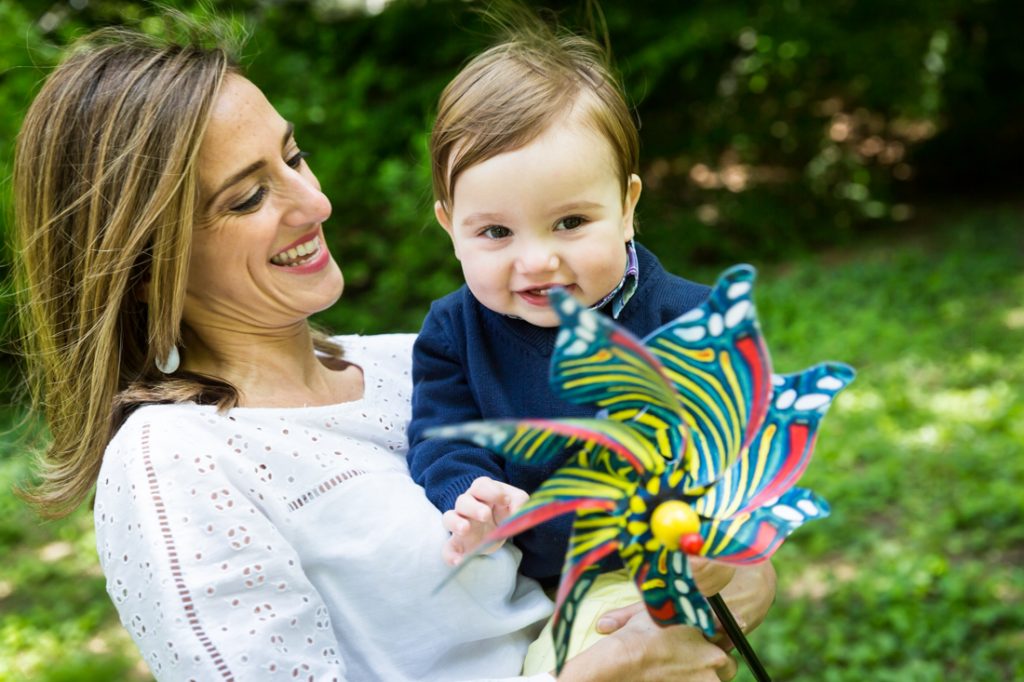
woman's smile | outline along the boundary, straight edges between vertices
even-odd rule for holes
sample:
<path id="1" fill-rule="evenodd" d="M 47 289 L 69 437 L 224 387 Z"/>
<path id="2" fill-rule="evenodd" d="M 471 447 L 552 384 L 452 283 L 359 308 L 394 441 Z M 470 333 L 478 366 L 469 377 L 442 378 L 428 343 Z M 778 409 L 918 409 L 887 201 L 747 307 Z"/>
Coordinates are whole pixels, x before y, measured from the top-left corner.
<path id="1" fill-rule="evenodd" d="M 286 247 L 272 257 L 269 261 L 274 265 L 285 268 L 294 273 L 299 274 L 317 271 L 323 268 L 328 262 L 330 258 L 329 252 L 323 243 L 319 231 L 311 237 L 307 235 Z"/>

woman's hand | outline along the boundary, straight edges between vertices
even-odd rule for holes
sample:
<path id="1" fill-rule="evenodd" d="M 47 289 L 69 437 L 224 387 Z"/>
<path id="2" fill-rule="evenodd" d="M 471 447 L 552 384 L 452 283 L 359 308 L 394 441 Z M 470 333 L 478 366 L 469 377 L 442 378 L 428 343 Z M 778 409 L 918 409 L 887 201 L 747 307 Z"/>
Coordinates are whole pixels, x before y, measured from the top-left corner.
<path id="1" fill-rule="evenodd" d="M 640 682 L 716 682 L 733 679 L 737 671 L 737 663 L 725 651 L 705 639 L 698 629 L 687 626 L 660 627 L 653 622 L 642 603 L 611 611 L 600 620 L 598 630 L 607 631 L 602 625 L 616 625 L 614 632 L 567 662 L 558 680 L 565 682 L 581 681 L 594 682 L 630 680 Z"/>
<path id="2" fill-rule="evenodd" d="M 776 592 L 776 573 L 770 561 L 765 561 L 759 564 L 737 567 L 732 580 L 721 590 L 720 594 L 743 632 L 748 634 L 763 622 L 770 607 L 774 601 Z M 717 635 L 711 640 L 728 651 L 734 645 L 724 633 L 716 618 Z"/>
<path id="3" fill-rule="evenodd" d="M 709 560 L 703 557 L 689 555 L 688 559 L 694 580 L 698 588 L 703 595 L 710 596 L 720 593 L 732 580 L 737 569 L 730 565 L 720 562 Z"/>
<path id="4" fill-rule="evenodd" d="M 737 567 L 730 581 L 719 591 L 744 634 L 751 632 L 762 623 L 775 598 L 777 575 L 770 561 L 766 561 L 755 565 Z M 622 628 L 638 611 L 643 609 L 643 602 L 609 611 L 601 616 L 596 626 L 598 631 L 605 634 L 612 633 Z M 733 644 L 726 635 L 716 617 L 716 635 L 710 640 L 726 651 L 733 649 Z"/>

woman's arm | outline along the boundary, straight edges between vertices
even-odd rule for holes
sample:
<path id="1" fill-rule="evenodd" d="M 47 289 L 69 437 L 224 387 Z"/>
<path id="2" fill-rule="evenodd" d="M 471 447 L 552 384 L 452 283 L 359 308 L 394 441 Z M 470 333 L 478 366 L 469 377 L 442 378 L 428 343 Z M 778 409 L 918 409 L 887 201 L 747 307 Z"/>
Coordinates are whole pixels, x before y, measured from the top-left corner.
<path id="1" fill-rule="evenodd" d="M 95 516 L 97 546 L 112 601 L 150 669 L 158 680 L 268 679 L 275 673 L 302 679 L 344 680 L 345 665 L 321 597 L 306 577 L 294 549 L 232 479 L 232 475 L 204 454 L 205 444 L 171 422 L 153 424 L 138 418 L 126 422 L 107 451 L 97 485 Z"/>

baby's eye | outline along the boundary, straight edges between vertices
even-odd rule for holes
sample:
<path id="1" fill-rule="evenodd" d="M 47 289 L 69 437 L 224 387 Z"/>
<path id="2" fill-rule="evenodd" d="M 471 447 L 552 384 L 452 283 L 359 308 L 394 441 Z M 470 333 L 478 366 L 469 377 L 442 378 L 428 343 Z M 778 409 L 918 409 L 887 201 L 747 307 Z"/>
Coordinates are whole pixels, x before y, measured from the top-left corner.
<path id="1" fill-rule="evenodd" d="M 562 219 L 556 223 L 556 230 L 573 230 L 578 228 L 586 222 L 585 218 L 581 216 L 569 216 Z"/>
<path id="2" fill-rule="evenodd" d="M 230 210 L 234 212 L 243 213 L 251 211 L 258 207 L 262 202 L 266 194 L 266 188 L 260 185 L 254 193 L 240 203 L 230 207 Z"/>
<path id="3" fill-rule="evenodd" d="M 300 151 L 295 154 L 286 160 L 287 165 L 295 169 L 299 168 L 302 164 L 303 160 L 304 159 L 310 156 L 310 152 Z"/>
<path id="4" fill-rule="evenodd" d="M 505 238 L 511 235 L 512 233 L 510 229 L 504 226 L 497 225 L 493 225 L 485 228 L 480 234 L 486 238 L 496 240 Z"/>

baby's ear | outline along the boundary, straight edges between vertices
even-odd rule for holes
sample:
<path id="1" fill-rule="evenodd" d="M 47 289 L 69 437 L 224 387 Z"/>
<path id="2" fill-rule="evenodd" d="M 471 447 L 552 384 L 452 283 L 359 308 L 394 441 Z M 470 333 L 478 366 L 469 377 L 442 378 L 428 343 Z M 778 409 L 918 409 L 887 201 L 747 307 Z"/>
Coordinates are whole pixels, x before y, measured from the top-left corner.
<path id="1" fill-rule="evenodd" d="M 440 200 L 436 200 L 434 206 L 434 211 L 436 219 L 443 228 L 451 236 L 452 232 L 451 225 L 451 220 L 449 215 L 443 204 Z"/>
<path id="2" fill-rule="evenodd" d="M 451 217 L 439 199 L 434 205 L 435 216 L 441 226 L 448 234 L 451 240 L 456 259 L 461 261 L 459 250 L 452 227 L 451 221 Z"/>
<path id="3" fill-rule="evenodd" d="M 624 212 L 624 234 L 627 240 L 634 239 L 634 215 L 636 207 L 642 191 L 642 182 L 640 178 L 636 173 L 630 176 L 625 199 Z"/>

